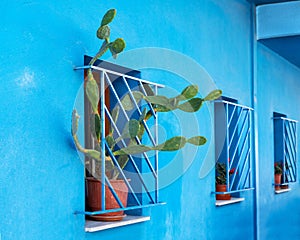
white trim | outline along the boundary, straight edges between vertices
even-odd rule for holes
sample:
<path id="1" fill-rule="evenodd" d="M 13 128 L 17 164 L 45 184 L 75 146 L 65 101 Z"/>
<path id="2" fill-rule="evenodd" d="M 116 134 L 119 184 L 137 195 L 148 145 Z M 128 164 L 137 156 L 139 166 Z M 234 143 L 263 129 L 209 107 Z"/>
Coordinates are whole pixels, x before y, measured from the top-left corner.
<path id="1" fill-rule="evenodd" d="M 291 191 L 291 190 L 292 189 L 289 188 L 285 189 L 275 190 L 275 193 L 278 194 L 279 194 Z"/>
<path id="2" fill-rule="evenodd" d="M 241 202 L 245 200 L 245 198 L 232 198 L 229 200 L 216 200 L 216 201 L 215 205 L 218 206 L 222 206 L 235 203 Z"/>
<path id="3" fill-rule="evenodd" d="M 88 232 L 95 232 L 113 228 L 118 227 L 124 226 L 137 223 L 145 222 L 150 220 L 150 216 L 127 216 L 121 221 L 110 222 L 94 221 L 90 220 L 86 220 L 85 227 L 85 231 Z"/>

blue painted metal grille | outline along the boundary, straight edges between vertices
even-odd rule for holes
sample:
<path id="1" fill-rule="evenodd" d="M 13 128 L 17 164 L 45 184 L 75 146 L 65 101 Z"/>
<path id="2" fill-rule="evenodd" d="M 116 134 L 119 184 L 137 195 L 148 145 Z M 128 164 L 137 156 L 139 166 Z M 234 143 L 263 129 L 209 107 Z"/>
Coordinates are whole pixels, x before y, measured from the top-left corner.
<path id="1" fill-rule="evenodd" d="M 153 146 L 158 145 L 158 116 L 151 104 L 142 101 L 137 103 L 133 95 L 133 90 L 137 90 L 141 92 L 145 95 L 156 95 L 161 85 L 144 80 L 137 77 L 95 66 L 84 66 L 76 69 L 83 69 L 92 68 L 94 76 L 99 85 L 100 95 L 99 109 L 101 122 L 101 140 L 100 144 L 101 150 L 101 160 L 100 169 L 95 159 L 87 159 L 87 166 L 91 175 L 96 175 L 100 176 L 102 193 L 101 200 L 101 210 L 92 212 L 90 211 L 81 212 L 87 215 L 93 215 L 124 210 L 133 212 L 133 214 L 140 213 L 139 209 L 164 203 L 159 202 L 158 180 L 158 152 L 154 151 L 133 156 L 128 155 L 129 159 L 124 170 L 117 161 L 122 156 L 114 156 L 106 139 L 108 128 L 113 129 L 114 137 L 121 139 L 117 147 L 119 149 L 128 146 L 129 142 L 121 138 L 123 130 L 126 128 L 126 123 L 131 119 L 139 119 L 143 111 L 151 112 L 153 116 L 152 120 L 147 121 L 143 120 L 142 124 L 145 129 L 145 133 L 142 140 Z M 119 172 L 119 179 L 123 179 L 128 188 L 128 202 L 126 208 L 122 203 L 107 174 L 105 160 L 109 156 Z M 105 186 L 106 185 L 121 208 L 116 209 L 107 209 L 105 205 L 105 195 L 107 194 Z M 125 96 L 130 98 L 135 108 L 128 110 L 122 100 Z M 95 140 L 93 134 L 89 133 L 85 138 L 86 144 L 88 143 L 89 147 L 93 146 Z M 111 110 L 117 107 L 120 109 L 118 121 L 114 121 Z M 136 143 L 141 145 L 141 140 L 136 136 Z M 90 105 L 86 110 L 89 116 L 90 110 Z M 88 117 L 84 120 L 88 121 Z"/>
<path id="2" fill-rule="evenodd" d="M 282 170 L 282 180 L 281 185 L 285 185 L 289 183 L 297 182 L 297 138 L 296 134 L 297 130 L 297 121 L 283 117 L 274 117 L 274 143 L 275 159 L 275 163 L 281 164 Z"/>
<path id="3" fill-rule="evenodd" d="M 226 168 L 226 177 L 227 193 L 235 193 L 247 190 L 252 190 L 253 188 L 252 178 L 251 143 L 252 143 L 251 136 L 252 129 L 251 115 L 253 109 L 236 103 L 224 100 L 215 101 L 215 131 L 216 153 L 217 162 L 225 164 Z M 220 192 L 215 194 L 221 194 Z"/>

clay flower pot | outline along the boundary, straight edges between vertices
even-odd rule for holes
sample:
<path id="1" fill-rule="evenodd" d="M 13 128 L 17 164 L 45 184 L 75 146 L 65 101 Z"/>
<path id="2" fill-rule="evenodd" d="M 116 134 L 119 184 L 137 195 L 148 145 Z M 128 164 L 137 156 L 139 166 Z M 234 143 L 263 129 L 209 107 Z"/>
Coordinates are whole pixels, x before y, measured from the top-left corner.
<path id="1" fill-rule="evenodd" d="M 87 203 L 87 207 L 89 211 L 98 211 L 102 210 L 101 203 L 102 200 L 101 183 L 100 181 L 96 179 L 91 177 L 87 177 L 86 180 L 87 188 L 86 186 L 87 192 L 87 197 L 86 201 Z M 125 208 L 127 205 L 128 192 L 128 188 L 126 184 L 123 180 L 110 180 L 110 183 Z M 101 221 L 118 221 L 122 220 L 126 216 L 123 211 L 119 211 L 113 212 L 108 213 L 89 216 L 90 219 Z M 106 209 L 115 209 L 120 207 L 118 203 L 107 185 L 105 187 L 105 203 Z"/>
<path id="2" fill-rule="evenodd" d="M 281 180 L 282 174 L 275 174 L 274 179 L 275 177 L 275 190 L 280 190 L 281 189 L 280 185 L 277 184 L 281 184 Z"/>
<path id="3" fill-rule="evenodd" d="M 231 199 L 231 195 L 229 194 L 216 194 L 216 200 L 229 200 Z M 227 186 L 224 184 L 225 185 L 221 184 L 216 184 L 216 192 L 226 192 L 227 190 Z"/>

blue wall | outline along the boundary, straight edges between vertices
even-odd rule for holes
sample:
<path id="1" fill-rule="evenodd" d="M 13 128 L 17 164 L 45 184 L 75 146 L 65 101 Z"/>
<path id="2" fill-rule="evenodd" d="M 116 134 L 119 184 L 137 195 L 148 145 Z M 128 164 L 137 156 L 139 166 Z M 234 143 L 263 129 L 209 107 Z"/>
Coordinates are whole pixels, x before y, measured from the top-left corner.
<path id="1" fill-rule="evenodd" d="M 297 212 L 300 196 L 298 183 L 291 185 L 292 191 L 288 193 L 276 195 L 274 193 L 274 188 L 271 184 L 274 182 L 273 171 L 274 158 L 273 127 L 273 112 L 278 112 L 286 115 L 290 118 L 300 120 L 300 114 L 296 103 L 300 101 L 299 90 L 299 80 L 300 70 L 267 48 L 259 42 L 257 52 L 257 74 L 258 78 L 257 113 L 259 117 L 258 130 L 260 135 L 258 143 L 259 157 L 259 179 L 260 192 L 259 190 L 260 199 L 259 203 L 261 227 L 261 239 L 297 239 L 300 235 L 298 225 L 300 220 L 300 216 Z M 299 140 L 299 129 L 296 136 Z"/>
<path id="2" fill-rule="evenodd" d="M 73 71 L 74 66 L 83 65 L 83 55 L 94 55 L 100 45 L 95 33 L 102 15 L 107 9 L 115 7 L 118 11 L 116 19 L 111 25 L 113 38 L 121 36 L 127 40 L 126 53 L 137 48 L 153 47 L 174 50 L 193 59 L 204 67 L 211 77 L 207 75 L 185 79 L 173 73 L 150 69 L 142 69 L 142 77 L 171 86 L 173 91 L 179 90 L 189 82 L 205 85 L 204 79 L 212 79 L 225 95 L 239 100 L 243 104 L 252 106 L 253 69 L 252 64 L 252 6 L 245 0 L 206 0 L 166 1 L 148 0 L 138 3 L 134 1 L 58 1 L 14 1 L 1 1 L 2 17 L 2 30 L 0 34 L 1 83 L 0 148 L 1 159 L 0 188 L 0 232 L 2 239 L 118 239 L 132 239 L 133 235 L 138 239 L 255 239 L 255 222 L 254 191 L 242 193 L 243 202 L 216 208 L 213 192 L 215 173 L 211 170 L 203 179 L 198 174 L 204 161 L 214 161 L 214 154 L 207 154 L 208 144 L 197 151 L 190 149 L 176 155 L 176 159 L 193 157 L 185 174 L 162 188 L 159 196 L 167 205 L 145 210 L 151 217 L 151 221 L 143 223 L 95 233 L 84 233 L 84 216 L 74 215 L 74 211 L 84 209 L 84 169 L 75 149 L 70 134 L 71 114 L 75 98 L 82 81 L 82 73 Z M 272 115 L 273 111 L 281 112 L 295 119 L 300 119 L 295 104 L 299 99 L 297 81 L 300 71 L 259 43 L 257 49 L 257 96 L 259 176 L 259 213 L 261 239 L 284 239 L 287 234 L 292 240 L 300 236 L 300 230 L 296 228 L 300 216 L 293 213 L 299 198 L 298 184 L 292 186 L 293 190 L 287 194 L 275 195 L 273 189 L 273 156 Z M 213 131 L 210 127 L 209 109 L 213 106 L 208 104 L 196 115 L 199 126 L 194 126 L 213 143 Z M 168 129 L 168 115 L 160 117 L 167 132 L 180 133 L 181 129 Z M 189 72 L 194 69 L 183 61 L 178 63 L 179 70 Z M 160 50 L 166 66 L 176 64 L 168 58 L 168 52 Z M 278 216 L 282 219 L 289 219 L 280 232 Z M 175 166 L 180 172 L 187 168 L 180 160 Z M 156 61 L 144 56 L 145 66 Z M 173 154 L 161 154 L 161 160 L 170 159 Z M 130 67 L 135 64 L 127 62 L 120 56 L 119 61 Z M 187 135 L 193 135 L 194 128 L 190 126 L 187 131 Z"/>

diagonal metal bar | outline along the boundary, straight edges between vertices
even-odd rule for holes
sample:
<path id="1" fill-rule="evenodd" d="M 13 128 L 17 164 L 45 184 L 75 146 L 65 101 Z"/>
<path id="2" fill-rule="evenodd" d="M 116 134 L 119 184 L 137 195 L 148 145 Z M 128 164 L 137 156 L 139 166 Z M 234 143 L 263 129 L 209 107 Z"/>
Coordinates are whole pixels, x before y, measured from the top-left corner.
<path id="1" fill-rule="evenodd" d="M 295 148 L 294 150 L 291 144 L 289 136 L 286 134 L 284 137 L 284 146 L 286 150 L 286 154 L 291 155 L 289 156 L 293 159 L 295 159 L 296 155 L 295 154 Z"/>
<path id="2" fill-rule="evenodd" d="M 128 155 L 129 158 L 143 186 L 144 187 L 147 194 L 149 198 L 153 203 L 154 201 L 150 193 L 149 192 L 148 188 L 143 178 L 141 173 L 132 156 L 130 155 Z M 111 115 L 109 113 L 107 108 L 106 107 L 106 112 L 114 127 L 116 132 L 117 132 L 118 136 L 122 136 L 121 135 L 117 127 L 112 119 Z M 122 138 L 121 141 L 124 147 L 126 147 L 127 146 L 124 140 Z M 155 179 L 157 179 L 157 175 L 156 172 L 152 172 L 153 175 Z"/>
<path id="3" fill-rule="evenodd" d="M 231 136 L 231 138 L 229 144 L 229 148 L 230 148 L 236 132 L 238 128 L 240 125 L 240 120 L 244 112 L 245 111 L 241 110 L 238 117 L 235 127 Z M 245 110 L 247 111 L 245 115 L 244 116 L 244 120 L 243 124 L 244 126 L 246 119 L 247 121 L 248 111 L 250 110 Z"/>
<path id="4" fill-rule="evenodd" d="M 295 139 L 295 144 L 296 146 L 296 141 L 297 137 L 296 134 L 297 130 L 296 132 L 297 126 L 297 122 L 292 122 L 291 124 L 292 128 L 292 132 L 294 133 L 293 139 Z"/>
<path id="5" fill-rule="evenodd" d="M 286 155 L 287 153 L 289 160 L 289 164 L 291 167 L 293 171 L 295 176 L 296 176 L 296 172 L 294 172 L 296 169 L 296 141 L 294 141 L 290 138 L 292 138 L 292 132 L 287 130 L 289 123 L 287 122 L 286 122 L 287 124 L 286 125 L 285 139 Z M 290 122 L 291 125 L 293 123 L 291 122 Z M 289 130 L 291 130 L 290 128 Z"/>
<path id="6" fill-rule="evenodd" d="M 249 167 L 248 168 L 247 175 L 245 176 L 245 180 L 242 186 L 245 187 L 243 186 L 249 176 L 249 174 L 248 174 L 250 171 L 250 165 L 247 160 L 248 158 L 249 160 L 250 155 L 250 151 L 249 151 L 245 161 L 244 161 L 240 175 L 239 181 L 238 181 L 237 185 L 237 189 L 240 189 L 240 185 L 242 180 L 242 177 L 246 168 L 248 162 Z"/>
<path id="7" fill-rule="evenodd" d="M 110 120 L 110 121 L 118 136 L 119 137 L 121 137 L 122 136 L 118 128 L 114 122 L 106 106 L 105 107 L 106 113 Z M 121 141 L 123 145 L 123 147 L 127 147 L 127 145 L 123 139 L 121 138 L 120 142 Z M 152 171 L 153 176 L 156 178 L 157 178 L 157 173 L 156 171 Z M 130 157 L 131 161 L 135 161 L 133 160 L 131 155 L 127 155 Z"/>
<path id="8" fill-rule="evenodd" d="M 123 106 L 122 105 L 121 101 L 118 95 L 111 82 L 108 75 L 105 72 L 107 82 L 110 87 L 110 88 L 112 91 L 117 100 L 118 104 L 120 105 L 120 109 L 121 109 L 127 121 L 131 121 L 130 120 L 127 113 L 126 112 Z M 152 172 L 156 172 L 155 171 L 152 166 L 149 158 L 147 154 L 144 151 L 143 155 L 146 161 L 149 168 Z M 141 144 L 140 139 L 139 141 L 138 137 L 135 137 L 135 141 L 136 140 L 138 144 Z"/>
<path id="9" fill-rule="evenodd" d="M 295 168 L 296 164 L 296 153 L 292 151 L 296 151 L 294 150 L 292 150 L 290 146 L 289 148 L 288 145 L 285 141 L 286 152 L 285 150 L 286 154 L 286 156 L 288 156 L 290 163 L 291 167 L 294 168 Z"/>
<path id="10" fill-rule="evenodd" d="M 108 178 L 105 176 L 106 185 L 107 184 L 109 189 L 113 195 L 120 207 L 120 208 L 124 208 L 123 204 L 122 203 L 114 189 L 111 184 Z M 104 197 L 103 195 L 102 198 Z M 104 199 L 105 201 L 105 198 Z"/>
<path id="11" fill-rule="evenodd" d="M 130 97 L 135 106 L 135 107 L 141 117 L 142 113 L 136 101 L 128 84 L 125 78 L 124 77 L 122 78 L 125 85 L 128 91 Z M 142 122 L 146 130 L 151 141 L 154 146 L 155 146 L 159 143 L 155 142 L 155 141 L 147 124 L 144 120 Z"/>
<path id="12" fill-rule="evenodd" d="M 248 112 L 246 117 L 245 115 L 245 119 L 242 125 L 240 134 L 238 138 L 237 144 L 236 144 L 232 158 L 232 161 L 231 166 L 233 162 L 238 149 L 240 144 L 240 142 L 242 138 L 244 131 L 246 124 L 245 125 L 246 121 L 248 115 L 249 117 Z M 245 142 L 247 139 L 248 135 L 250 131 L 250 130 L 249 126 L 248 128 L 245 138 L 244 136 L 244 140 L 243 144 L 245 144 Z"/>
<path id="13" fill-rule="evenodd" d="M 236 170 L 233 176 L 232 177 L 232 182 L 230 186 L 231 191 L 233 187 L 236 180 L 235 179 L 238 173 L 237 169 L 238 170 L 241 163 L 241 162 L 245 162 L 247 159 L 250 153 L 250 147 L 248 147 L 247 153 L 245 155 L 244 161 L 241 160 L 243 159 L 239 159 L 239 160 L 236 166 Z M 242 157 L 242 154 L 241 155 Z M 238 178 L 237 179 L 238 181 Z"/>
<path id="14" fill-rule="evenodd" d="M 231 127 L 230 126 L 235 113 L 235 111 L 237 107 L 238 106 L 233 106 L 233 110 L 231 114 L 230 118 L 227 125 L 227 128 Z M 228 103 L 227 105 L 229 106 Z"/>
<path id="15" fill-rule="evenodd" d="M 112 160 L 115 165 L 116 165 L 119 172 L 123 179 L 133 196 L 138 205 L 142 205 L 141 204 L 136 195 L 130 184 L 125 175 L 116 158 L 113 154 L 107 143 L 106 144 L 106 149 L 107 149 Z"/>
<path id="16" fill-rule="evenodd" d="M 293 175 L 290 177 L 294 180 L 291 181 L 295 181 L 296 171 L 295 165 L 293 159 L 291 159 L 289 154 L 287 153 L 285 157 L 285 163 L 289 164 L 288 165 L 288 170 L 287 170 L 285 165 L 284 167 L 285 174 L 287 171 L 291 174 L 289 175 Z"/>
<path id="17" fill-rule="evenodd" d="M 286 126 L 284 127 L 286 127 L 285 131 L 286 129 L 286 134 L 290 145 L 290 149 L 292 153 L 293 157 L 294 160 L 296 157 L 296 147 L 295 149 L 296 143 L 296 138 L 295 134 L 290 127 L 292 123 L 293 122 L 286 122 Z"/>
<path id="18" fill-rule="evenodd" d="M 147 102 L 148 105 L 155 119 L 156 117 L 157 119 L 157 115 L 151 103 Z M 144 83 L 141 81 L 139 81 L 139 85 L 144 95 L 148 96 L 148 95 L 143 85 Z M 155 84 L 155 88 L 157 89 L 157 87 Z M 155 94 L 157 95 L 157 90 Z"/>
<path id="19" fill-rule="evenodd" d="M 296 134 L 295 136 L 296 132 L 294 130 L 293 124 L 295 123 L 286 121 L 286 128 L 289 133 L 290 138 L 291 138 L 292 143 L 293 147 L 296 143 L 295 140 L 296 138 Z"/>
<path id="20" fill-rule="evenodd" d="M 250 188 L 251 187 L 250 180 L 250 174 L 251 170 L 250 165 L 248 169 L 248 170 L 245 176 L 245 179 L 242 185 L 241 189 Z M 248 186 L 246 186 L 247 182 L 248 180 Z"/>

